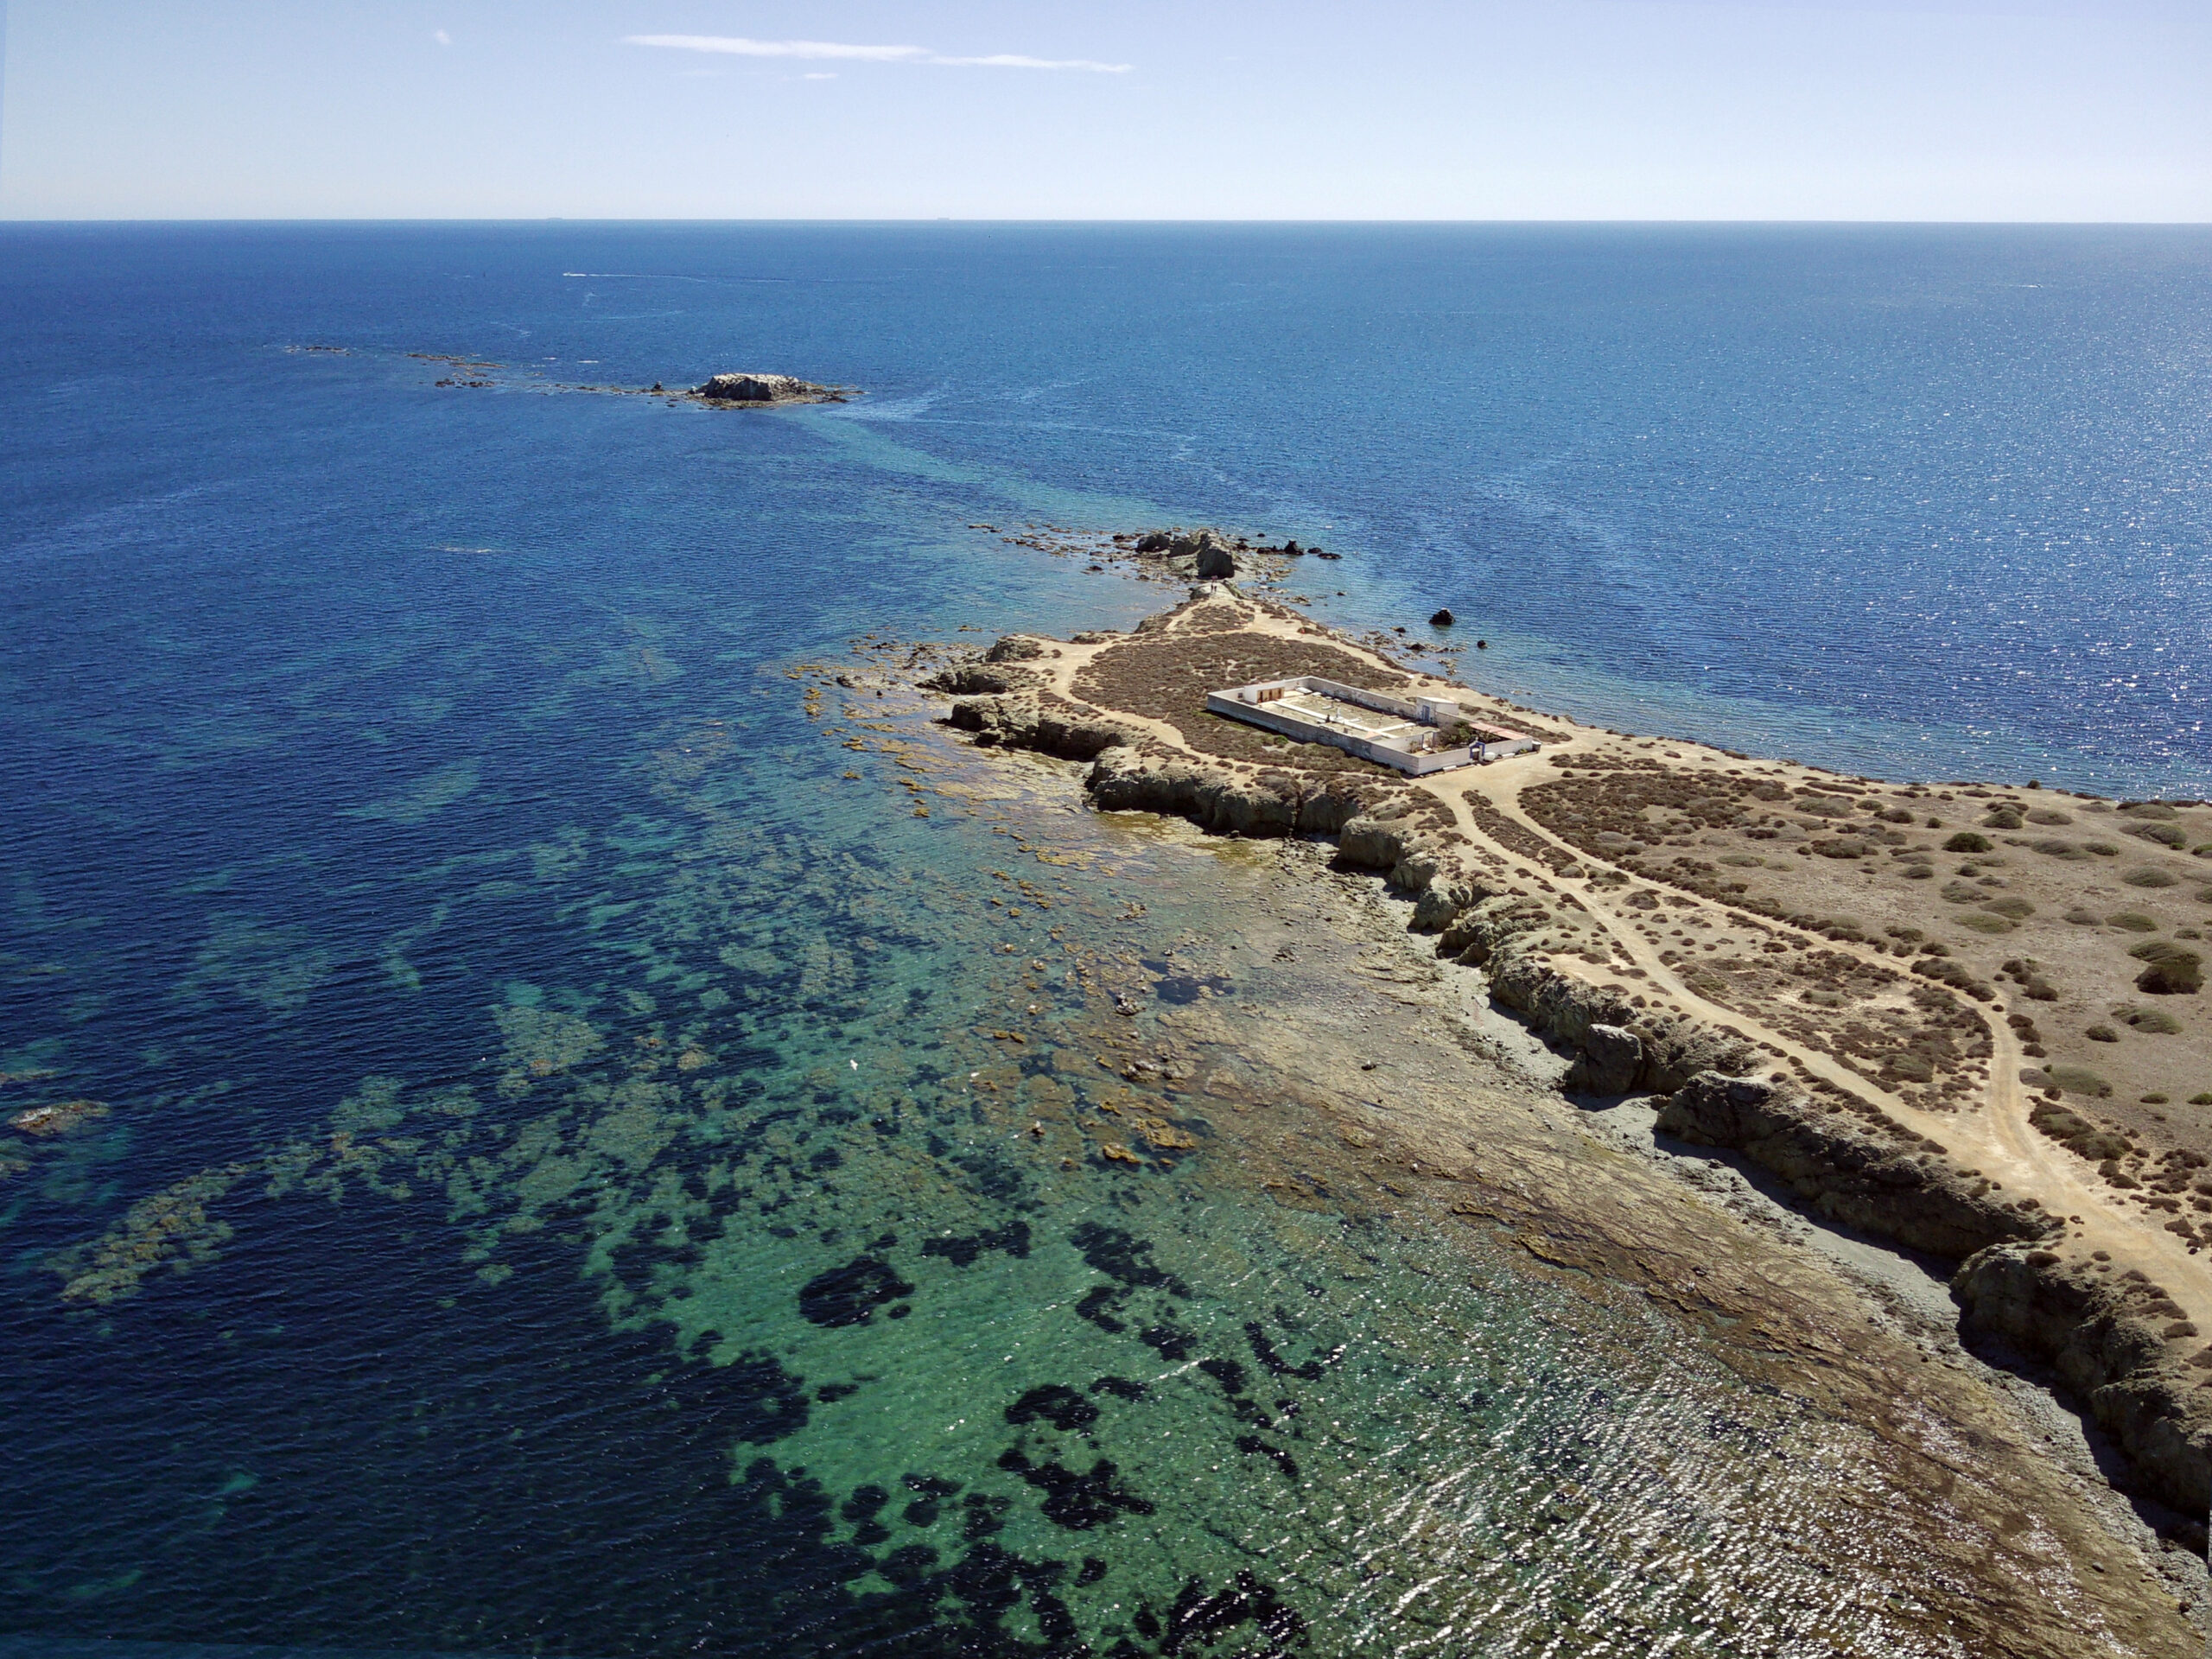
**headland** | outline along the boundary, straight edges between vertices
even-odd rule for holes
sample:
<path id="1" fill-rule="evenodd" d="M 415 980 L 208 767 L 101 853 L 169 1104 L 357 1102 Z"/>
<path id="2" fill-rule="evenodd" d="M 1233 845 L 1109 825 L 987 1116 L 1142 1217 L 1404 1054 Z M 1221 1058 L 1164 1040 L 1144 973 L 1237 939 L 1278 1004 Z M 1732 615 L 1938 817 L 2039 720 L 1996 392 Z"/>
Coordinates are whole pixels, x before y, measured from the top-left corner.
<path id="1" fill-rule="evenodd" d="M 2212 809 L 2197 803 L 2114 803 L 2043 787 L 1886 783 L 1693 742 L 1598 729 L 1462 687 L 1224 581 L 1211 581 L 1131 632 L 1007 637 L 929 682 L 973 741 L 1087 761 L 1084 791 L 1096 808 L 1174 814 L 1217 835 L 1332 839 L 1338 866 L 1374 872 L 1407 900 L 1406 925 L 1569 1062 L 1558 1087 L 1580 1101 L 1649 1096 L 1669 1145 L 1730 1149 L 1773 1173 L 1815 1215 L 1942 1262 L 1964 1335 L 2021 1356 L 2069 1395 L 2125 1455 L 2124 1484 L 2177 1514 L 2200 1550 L 2212 1471 L 2212 1025 L 2200 1014 L 2199 927 L 2212 905 Z M 1535 750 L 1417 776 L 1207 710 L 1223 689 L 1301 676 L 1407 700 L 1451 700 L 1465 716 L 1535 738 Z M 1224 537 L 1116 537 L 1163 576 L 1187 580 Z"/>

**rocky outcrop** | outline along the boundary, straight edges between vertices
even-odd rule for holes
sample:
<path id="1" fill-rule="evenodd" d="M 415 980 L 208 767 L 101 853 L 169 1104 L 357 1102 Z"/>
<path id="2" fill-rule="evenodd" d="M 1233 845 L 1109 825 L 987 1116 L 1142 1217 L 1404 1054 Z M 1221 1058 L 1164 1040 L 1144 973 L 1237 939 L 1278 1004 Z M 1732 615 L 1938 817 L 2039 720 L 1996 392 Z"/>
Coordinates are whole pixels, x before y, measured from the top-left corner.
<path id="1" fill-rule="evenodd" d="M 924 689 L 957 697 L 1000 695 L 1014 690 L 1012 677 L 982 662 L 956 664 L 920 682 Z"/>
<path id="2" fill-rule="evenodd" d="M 843 395 L 840 389 L 816 385 L 787 375 L 750 372 L 727 372 L 715 374 L 692 391 L 693 396 L 704 402 L 717 404 L 760 404 L 836 400 Z"/>
<path id="3" fill-rule="evenodd" d="M 1086 782 L 1090 795 L 1101 810 L 1153 811 L 1182 817 L 1210 831 L 1252 836 L 1338 834 L 1366 804 L 1355 786 L 1344 785 L 1319 786 L 1252 779 L 1181 757 L 1129 747 L 1108 749 L 1099 755 Z"/>
<path id="4" fill-rule="evenodd" d="M 2108 1279 L 2049 1251 L 2010 1243 L 1986 1247 L 1962 1263 L 1950 1286 L 1968 1332 L 1996 1337 L 2050 1365 L 2129 1458 L 2144 1492 L 2202 1524 L 2212 1492 L 2212 1347 L 2183 1360 L 2171 1335 L 2181 1310 L 2138 1272 Z"/>
<path id="5" fill-rule="evenodd" d="M 1657 1116 L 1660 1131 L 1694 1144 L 1732 1148 L 1782 1177 L 1821 1215 L 1925 1251 L 1959 1258 L 2003 1242 L 2039 1239 L 2052 1224 L 2031 1211 L 2018 1209 L 1994 1195 L 1986 1181 L 1970 1180 L 1936 1156 L 1867 1134 L 1843 1114 L 1830 1112 L 1783 1084 L 1705 1071 L 1675 1091 Z"/>
<path id="6" fill-rule="evenodd" d="M 1068 760 L 1091 760 L 1109 749 L 1135 741 L 1137 734 L 1112 722 L 1084 714 L 1071 706 L 1051 709 L 1034 698 L 1017 696 L 988 696 L 962 697 L 953 704 L 947 719 L 955 728 L 975 733 L 979 745 L 1028 748 Z"/>
<path id="7" fill-rule="evenodd" d="M 1641 1035 L 1631 1028 L 1593 1020 L 1587 1027 L 1567 1085 L 1572 1091 L 1599 1096 L 1624 1095 L 1634 1090 L 1645 1068 L 1646 1054 Z"/>
<path id="8" fill-rule="evenodd" d="M 984 652 L 983 660 L 995 665 L 1038 660 L 1045 656 L 1048 649 L 1048 643 L 1034 636 L 1017 633 L 1002 636 Z"/>
<path id="9" fill-rule="evenodd" d="M 1230 550 L 1208 537 L 1204 540 L 1195 555 L 1193 575 L 1200 581 L 1230 580 L 1236 575 L 1236 565 Z"/>

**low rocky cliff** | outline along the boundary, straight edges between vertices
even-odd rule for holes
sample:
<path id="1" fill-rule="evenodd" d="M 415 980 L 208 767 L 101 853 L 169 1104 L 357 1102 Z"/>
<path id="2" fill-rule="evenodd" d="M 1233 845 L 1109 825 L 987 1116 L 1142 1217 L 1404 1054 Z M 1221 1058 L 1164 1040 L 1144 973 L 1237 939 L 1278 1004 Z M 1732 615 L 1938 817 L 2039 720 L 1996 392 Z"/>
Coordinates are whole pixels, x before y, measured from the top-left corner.
<path id="1" fill-rule="evenodd" d="M 1994 1336 L 2051 1366 L 2128 1456 L 2147 1494 L 2200 1522 L 2196 1547 L 2203 1548 L 2202 1524 L 2212 1491 L 2212 1409 L 2203 1403 L 2212 1391 L 2212 1369 L 2176 1358 L 2174 1340 L 2196 1334 L 2160 1289 L 2133 1271 L 2108 1277 L 2026 1244 L 2002 1243 L 1983 1249 L 1964 1262 L 1951 1284 L 1968 1331 Z"/>
<path id="2" fill-rule="evenodd" d="M 1816 1212 L 1843 1224 L 1898 1241 L 1913 1249 L 1957 1259 L 2001 1243 L 2038 1239 L 2052 1227 L 2048 1218 L 2005 1202 L 1984 1180 L 1969 1179 L 1934 1155 L 1866 1132 L 1846 1114 L 1827 1109 L 1787 1085 L 1703 1071 L 1675 1090 L 1658 1114 L 1658 1130 L 1690 1143 L 1735 1149 L 1782 1177 Z"/>

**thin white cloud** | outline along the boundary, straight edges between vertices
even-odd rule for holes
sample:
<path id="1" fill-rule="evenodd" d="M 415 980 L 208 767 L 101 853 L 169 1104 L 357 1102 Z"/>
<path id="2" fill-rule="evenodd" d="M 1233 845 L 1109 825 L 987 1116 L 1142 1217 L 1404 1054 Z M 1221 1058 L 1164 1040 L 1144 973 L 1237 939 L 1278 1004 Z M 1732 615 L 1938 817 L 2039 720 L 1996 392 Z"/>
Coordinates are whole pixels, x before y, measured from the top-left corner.
<path id="1" fill-rule="evenodd" d="M 453 43 L 448 32 L 442 29 L 434 31 L 433 38 L 440 45 L 448 47 Z"/>
<path id="2" fill-rule="evenodd" d="M 921 47 L 861 45 L 795 40 L 775 41 L 735 37 L 663 35 L 625 36 L 625 43 L 697 52 L 759 57 L 823 60 L 908 60 L 928 58 L 932 54 Z"/>
<path id="3" fill-rule="evenodd" d="M 803 80 L 825 80 L 837 78 L 836 72 L 808 72 L 800 76 Z"/>
<path id="4" fill-rule="evenodd" d="M 1048 60 L 1014 54 L 969 56 L 946 55 L 918 46 L 855 44 L 807 41 L 765 41 L 728 36 L 658 35 L 626 36 L 624 43 L 694 52 L 769 58 L 914 62 L 948 67 L 981 67 L 1114 73 L 1128 73 L 1134 66 L 1084 60 Z"/>

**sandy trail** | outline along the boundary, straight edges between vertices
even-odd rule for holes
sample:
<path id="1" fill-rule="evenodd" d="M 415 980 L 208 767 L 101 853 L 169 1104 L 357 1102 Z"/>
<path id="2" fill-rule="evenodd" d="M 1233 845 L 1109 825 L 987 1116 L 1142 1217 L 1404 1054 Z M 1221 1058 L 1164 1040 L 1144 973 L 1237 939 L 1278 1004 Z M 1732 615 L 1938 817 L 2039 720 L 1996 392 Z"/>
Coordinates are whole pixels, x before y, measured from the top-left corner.
<path id="1" fill-rule="evenodd" d="M 1991 1077 L 1980 1109 L 1961 1113 L 1931 1112 L 1915 1107 L 1819 1051 L 1805 1046 L 1736 1009 L 1702 999 L 1668 965 L 1605 888 L 1586 878 L 1546 878 L 1586 906 L 1640 968 L 1684 1007 L 1717 1024 L 1726 1024 L 1801 1062 L 1815 1074 L 1873 1103 L 1906 1127 L 1941 1142 L 1961 1167 L 1977 1168 L 2012 1196 L 2036 1198 L 2046 1214 L 2068 1219 L 2065 1238 L 2078 1251 L 2107 1250 L 2117 1271 L 2137 1267 L 2165 1289 L 2199 1329 L 2212 1329 L 2212 1268 L 2157 1219 L 2141 1214 L 2067 1150 L 2048 1139 L 2027 1120 L 2032 1104 L 2018 1076 L 2024 1058 L 2013 1033 L 2002 1022 L 2005 1003 L 1993 1003 Z M 1615 868 L 1551 836 L 1520 810 L 1516 798 L 1522 779 L 1504 771 L 1508 761 L 1486 769 L 1472 783 L 1496 809 L 1589 869 Z M 1456 812 L 1464 830 L 1487 842 L 1458 798 L 1467 775 L 1461 772 L 1415 781 Z M 1894 973 L 1895 960 L 1825 938 L 1820 944 Z"/>

